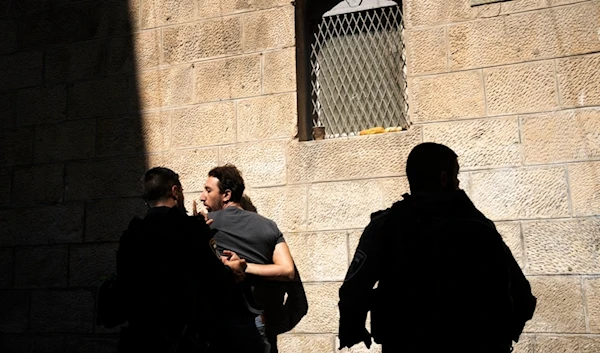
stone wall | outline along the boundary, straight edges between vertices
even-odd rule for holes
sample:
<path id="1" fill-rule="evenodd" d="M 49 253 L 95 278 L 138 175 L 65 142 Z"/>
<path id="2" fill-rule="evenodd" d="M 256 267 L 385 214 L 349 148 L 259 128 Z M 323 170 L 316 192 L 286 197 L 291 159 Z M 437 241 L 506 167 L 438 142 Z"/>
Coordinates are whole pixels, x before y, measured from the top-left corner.
<path id="1" fill-rule="evenodd" d="M 165 165 L 181 173 L 188 202 L 197 197 L 209 168 L 231 161 L 241 169 L 258 212 L 275 220 L 284 233 L 304 280 L 310 304 L 309 313 L 294 331 L 279 337 L 281 352 L 336 352 L 337 292 L 370 212 L 388 207 L 409 190 L 404 171 L 405 158 L 413 146 L 425 140 L 446 143 L 460 155 L 462 185 L 478 207 L 495 222 L 531 281 L 540 305 L 516 351 L 542 353 L 568 351 L 591 352 L 600 350 L 600 218 L 600 55 L 600 1 L 516 0 L 472 7 L 469 0 L 408 0 L 404 3 L 409 77 L 410 129 L 404 132 L 299 143 L 297 139 L 294 8 L 289 0 L 175 0 L 85 1 L 0 1 L 2 37 L 0 44 L 0 127 L 0 326 L 5 346 L 17 351 L 31 351 L 40 347 L 69 352 L 87 347 L 114 349 L 114 333 L 93 326 L 93 289 L 101 275 L 113 269 L 116 241 L 131 215 L 144 212 L 136 183 L 146 166 Z"/>

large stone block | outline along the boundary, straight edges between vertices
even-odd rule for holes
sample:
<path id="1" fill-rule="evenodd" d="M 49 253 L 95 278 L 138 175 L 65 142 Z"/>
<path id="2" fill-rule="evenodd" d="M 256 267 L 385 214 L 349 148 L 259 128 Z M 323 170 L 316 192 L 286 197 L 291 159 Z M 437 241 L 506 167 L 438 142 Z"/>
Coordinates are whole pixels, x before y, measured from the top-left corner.
<path id="1" fill-rule="evenodd" d="M 334 342 L 335 336 L 330 334 L 329 335 L 323 334 L 286 334 L 278 336 L 278 346 L 279 352 L 284 353 L 330 353 L 334 348 Z"/>
<path id="2" fill-rule="evenodd" d="M 468 1 L 452 0 L 437 2 L 425 2 L 417 0 L 410 0 L 406 2 L 404 15 L 407 28 L 417 27 L 456 22 L 476 18 L 491 12 L 484 7 L 476 8 L 471 8 Z"/>
<path id="3" fill-rule="evenodd" d="M 263 92 L 266 94 L 292 91 L 296 90 L 296 47 L 292 47 L 286 49 L 268 52 L 264 54 L 263 85 Z"/>
<path id="4" fill-rule="evenodd" d="M 70 82 L 77 80 L 98 77 L 106 73 L 106 68 L 105 64 L 106 56 L 106 48 L 104 39 L 99 41 L 91 41 L 65 46 L 50 48 L 46 51 L 45 62 L 44 79 L 53 82 Z"/>
<path id="5" fill-rule="evenodd" d="M 28 324 L 30 293 L 26 291 L 2 290 L 0 293 L 0 332 L 5 333 L 19 333 L 26 332 L 28 328 Z"/>
<path id="6" fill-rule="evenodd" d="M 562 59 L 557 61 L 557 71 L 559 87 L 559 91 L 561 95 L 561 102 L 563 107 L 573 107 L 599 105 L 600 101 L 600 73 L 598 69 L 600 66 L 600 55 L 595 55 Z"/>
<path id="7" fill-rule="evenodd" d="M 406 32 L 406 45 L 409 63 L 408 63 L 409 75 L 427 74 L 446 71 L 448 64 L 448 59 L 446 37 L 446 27 L 438 27 L 436 28 L 419 30 L 415 29 Z"/>
<path id="8" fill-rule="evenodd" d="M 59 335 L 55 336 L 46 336 L 24 335 L 19 334 L 14 336 L 8 335 L 3 336 L 3 347 L 8 352 L 20 352 L 33 353 L 37 352 L 52 353 L 64 353 L 64 337 Z"/>
<path id="9" fill-rule="evenodd" d="M 118 37 L 111 40 L 109 46 L 108 65 L 107 69 L 109 73 L 114 73 L 138 71 L 153 68 L 159 66 L 160 50 L 160 30 L 149 30 L 147 31 L 137 32 L 130 36 Z"/>
<path id="10" fill-rule="evenodd" d="M 290 4 L 289 0 L 197 0 L 197 4 L 200 18 L 206 18 L 222 16 L 234 13 L 245 12 L 282 6 Z"/>
<path id="11" fill-rule="evenodd" d="M 172 114 L 172 147 L 176 148 L 205 146 L 232 143 L 236 141 L 236 133 L 235 106 L 234 102 L 221 102 L 201 105 L 188 108 L 175 109 Z"/>
<path id="12" fill-rule="evenodd" d="M 0 211 L 0 223 L 3 225 L 0 228 L 0 245 L 5 246 L 46 244 L 67 243 L 74 243 L 82 241 L 84 210 L 84 205 L 77 203 L 67 203 L 58 205 L 4 209 Z"/>
<path id="13" fill-rule="evenodd" d="M 62 201 L 64 190 L 64 166 L 61 164 L 45 164 L 26 167 L 14 168 L 12 185 L 14 192 L 11 197 L 14 203 L 58 202 Z"/>
<path id="14" fill-rule="evenodd" d="M 326 281 L 343 281 L 348 265 L 347 261 L 348 253 L 347 232 L 324 232 L 322 233 L 312 233 L 286 234 L 285 238 L 302 278 L 303 282 Z"/>
<path id="15" fill-rule="evenodd" d="M 423 126 L 423 141 L 441 143 L 453 149 L 457 154 L 461 169 L 490 168 L 498 167 L 517 166 L 521 164 L 521 147 L 518 122 L 517 118 L 503 118 L 501 119 L 481 119 L 472 121 L 429 124 Z"/>
<path id="16" fill-rule="evenodd" d="M 246 191 L 260 214 L 275 221 L 279 228 L 283 232 L 292 232 L 305 230 L 307 221 L 306 217 L 307 209 L 307 190 L 305 185 L 299 186 L 291 186 L 268 188 L 249 189 Z"/>
<path id="17" fill-rule="evenodd" d="M 295 93 L 287 93 L 285 94 L 264 96 L 242 100 L 237 103 L 237 133 L 238 141 L 241 142 L 270 139 L 279 138 L 292 138 L 296 135 L 297 129 L 297 105 Z"/>
<path id="18" fill-rule="evenodd" d="M 289 170 L 289 183 L 306 183 L 326 181 L 405 175 L 405 165 L 406 159 L 412 148 L 421 142 L 421 127 L 413 126 L 409 131 L 405 132 L 383 134 L 305 142 L 291 141 L 288 146 Z"/>
<path id="19" fill-rule="evenodd" d="M 115 197 L 140 196 L 140 188 L 139 181 L 146 168 L 143 157 L 130 157 L 126 158 L 80 162 L 74 162 L 66 165 L 65 191 L 65 200 L 84 200 Z"/>
<path id="20" fill-rule="evenodd" d="M 583 161 L 600 157 L 600 110 L 596 109 L 581 110 L 532 115 L 521 118 L 522 136 L 526 164 L 535 164 L 570 161 Z"/>
<path id="21" fill-rule="evenodd" d="M 14 128 L 16 125 L 16 118 L 17 96 L 17 92 L 15 91 L 0 93 L 0 116 L 2 116 L 2 119 L 0 119 L 0 129 L 4 130 L 7 129 Z"/>
<path id="22" fill-rule="evenodd" d="M 195 100 L 198 102 L 204 102 L 260 95 L 261 91 L 261 57 L 257 55 L 237 57 L 214 61 L 202 62 L 195 64 Z"/>
<path id="23" fill-rule="evenodd" d="M 140 90 L 139 94 L 140 100 L 140 107 L 143 109 L 148 109 L 188 104 L 193 101 L 193 65 L 187 65 L 178 67 L 142 72 L 139 75 L 139 84 Z"/>
<path id="24" fill-rule="evenodd" d="M 495 224 L 498 232 L 502 235 L 503 240 L 507 245 L 511 251 L 512 254 L 521 268 L 525 267 L 524 266 L 524 256 L 523 241 L 521 233 L 521 225 L 517 222 L 500 222 Z"/>
<path id="25" fill-rule="evenodd" d="M 242 45 L 244 52 L 254 52 L 277 48 L 289 47 L 295 45 L 295 12 L 293 6 L 285 6 L 263 11 L 250 13 L 241 17 L 243 25 L 243 34 Z"/>
<path id="26" fill-rule="evenodd" d="M 64 161 L 94 157 L 96 133 L 96 122 L 93 120 L 79 120 L 77 121 L 68 121 L 50 125 L 38 125 L 35 130 L 34 153 L 34 158 L 36 162 L 47 162 Z"/>
<path id="27" fill-rule="evenodd" d="M 36 291 L 31 294 L 31 321 L 30 330 L 33 332 L 61 332 L 90 333 L 93 327 L 94 313 L 94 297 L 92 292 L 83 290 L 74 290 L 70 291 Z"/>
<path id="28" fill-rule="evenodd" d="M 96 130 L 96 156 L 101 157 L 124 155 L 137 155 L 145 153 L 165 151 L 169 149 L 171 141 L 171 111 L 166 111 L 162 112 L 150 112 L 144 113 L 139 116 L 132 116 L 116 118 L 108 118 L 98 119 Z"/>
<path id="29" fill-rule="evenodd" d="M 450 69 L 454 70 L 490 66 L 593 52 L 600 50 L 600 43 L 597 39 L 598 22 L 600 24 L 600 7 L 596 1 L 589 1 L 570 6 L 558 7 L 545 10 L 492 18 L 483 20 L 466 22 L 449 27 L 448 32 L 449 37 Z"/>
<path id="30" fill-rule="evenodd" d="M 227 55 L 239 54 L 242 50 L 242 25 L 239 17 L 219 19 L 192 24 L 173 27 L 169 27 L 162 29 L 163 37 L 163 59 L 165 64 L 171 64 L 194 61 L 205 58 Z"/>
<path id="31" fill-rule="evenodd" d="M 584 286 L 584 292 L 586 296 L 586 308 L 589 325 L 590 332 L 595 333 L 600 333 L 600 278 L 597 277 L 593 278 L 584 278 L 583 282 Z"/>
<path id="32" fill-rule="evenodd" d="M 150 28 L 173 24 L 188 21 L 194 19 L 195 13 L 194 4 L 195 0 L 169 0 L 165 1 L 153 0 L 146 0 L 142 2 L 141 13 L 141 22 L 142 28 Z"/>
<path id="33" fill-rule="evenodd" d="M 573 212 L 574 216 L 597 215 L 600 213 L 600 162 L 594 162 L 590 163 L 584 163 L 572 164 L 568 166 L 569 179 Z"/>
<path id="34" fill-rule="evenodd" d="M 11 168 L 0 168 L 0 205 L 4 205 L 10 203 L 11 187 Z"/>
<path id="35" fill-rule="evenodd" d="M 409 81 L 409 87 L 412 91 L 411 98 L 411 119 L 414 123 L 444 120 L 452 120 L 485 116 L 483 80 L 480 71 L 468 71 L 463 72 L 432 76 L 414 78 Z"/>
<path id="36" fill-rule="evenodd" d="M 60 121 L 66 119 L 66 113 L 67 95 L 65 86 L 59 85 L 50 87 L 34 88 L 20 90 L 18 94 L 18 108 L 17 125 L 21 126 Z"/>
<path id="37" fill-rule="evenodd" d="M 91 81 L 84 81 L 76 83 L 69 89 L 69 102 L 67 112 L 69 118 L 82 118 L 106 116 L 114 116 L 134 110 L 137 103 L 138 89 L 135 80 L 131 77 L 123 75 L 117 75 Z"/>
<path id="38" fill-rule="evenodd" d="M 7 54 L 0 56 L 0 75 L 3 79 L 0 82 L 0 91 L 27 87 L 39 85 L 42 81 L 43 61 L 43 53 L 38 51 L 34 51 L 30 52 L 22 52 Z"/>
<path id="39" fill-rule="evenodd" d="M 94 353 L 117 353 L 119 337 L 110 337 L 99 335 L 95 337 L 77 336 L 68 336 L 66 339 L 66 352 L 69 353 L 83 352 Z"/>
<path id="40" fill-rule="evenodd" d="M 103 276 L 112 274 L 116 269 L 116 252 L 118 247 L 117 243 L 92 244 L 81 245 L 71 245 L 69 255 L 69 286 L 74 287 L 95 287 L 99 285 Z"/>
<path id="41" fill-rule="evenodd" d="M 597 254 L 600 249 L 600 220 L 594 219 L 571 219 L 562 220 L 527 222 L 523 223 L 523 233 L 528 262 L 528 272 L 534 274 L 596 274 L 600 272 L 600 259 Z"/>
<path id="42" fill-rule="evenodd" d="M 19 128 L 17 129 L 12 129 L 0 131 L 0 166 L 27 164 L 31 163 L 33 159 L 33 130 L 29 128 Z"/>
<path id="43" fill-rule="evenodd" d="M 573 352 L 590 353 L 597 352 L 600 348 L 600 340 L 598 337 L 589 335 L 583 336 L 584 335 L 572 336 L 563 335 L 559 336 L 540 336 L 542 335 L 536 337 L 536 353 L 568 352 Z"/>
<path id="44" fill-rule="evenodd" d="M 537 63 L 503 67 L 484 70 L 485 86 L 487 105 L 487 111 L 489 115 L 495 115 L 521 113 L 552 110 L 558 107 L 556 88 L 556 82 L 553 62 Z"/>
<path id="45" fill-rule="evenodd" d="M 85 242 L 92 242 L 118 241 L 124 230 L 127 229 L 130 220 L 135 216 L 143 217 L 148 209 L 141 197 L 127 199 L 114 199 L 91 201 L 86 204 L 85 235 Z"/>
<path id="46" fill-rule="evenodd" d="M 68 268 L 69 266 L 68 262 L 69 252 L 67 246 L 53 246 L 49 247 L 46 246 L 42 247 L 15 249 L 15 287 L 20 288 L 40 288 L 67 287 Z"/>
<path id="47" fill-rule="evenodd" d="M 304 286 L 308 301 L 308 312 L 304 317 L 292 331 L 294 333 L 337 333 L 339 322 L 338 304 L 339 298 L 338 292 L 341 284 L 337 282 L 326 282 L 324 283 L 304 283 Z"/>
<path id="48" fill-rule="evenodd" d="M 221 164 L 230 163 L 235 165 L 240 169 L 245 181 L 246 187 L 251 187 L 274 186 L 286 184 L 286 141 L 276 140 L 274 141 L 258 142 L 234 145 L 221 148 L 219 161 Z"/>
<path id="49" fill-rule="evenodd" d="M 148 165 L 153 167 L 156 166 L 161 166 L 169 168 L 173 170 L 180 175 L 180 180 L 185 193 L 192 192 L 201 192 L 204 188 L 204 184 L 208 175 L 209 170 L 218 165 L 218 148 L 211 149 L 195 149 L 175 151 L 148 156 Z"/>
<path id="50" fill-rule="evenodd" d="M 14 250 L 11 248 L 4 248 L 0 250 L 0 288 L 10 288 L 13 286 L 14 264 Z"/>
<path id="51" fill-rule="evenodd" d="M 534 314 L 532 320 L 528 321 L 524 329 L 525 332 L 550 332 L 573 333 L 585 333 L 586 329 L 580 279 L 575 277 L 551 276 L 528 277 L 532 289 L 533 295 L 537 297 L 537 306 Z"/>
<path id="52" fill-rule="evenodd" d="M 18 24 L 16 20 L 9 18 L 4 19 L 0 20 L 0 33 L 4 33 L 0 41 L 0 54 L 3 54 L 13 52 L 17 50 L 17 46 Z"/>
<path id="53" fill-rule="evenodd" d="M 494 220 L 509 220 L 535 218 L 564 217 L 569 216 L 568 194 L 565 171 L 563 167 L 548 167 L 542 168 L 512 169 L 476 172 L 471 173 L 471 193 L 474 204 L 488 217 Z"/>

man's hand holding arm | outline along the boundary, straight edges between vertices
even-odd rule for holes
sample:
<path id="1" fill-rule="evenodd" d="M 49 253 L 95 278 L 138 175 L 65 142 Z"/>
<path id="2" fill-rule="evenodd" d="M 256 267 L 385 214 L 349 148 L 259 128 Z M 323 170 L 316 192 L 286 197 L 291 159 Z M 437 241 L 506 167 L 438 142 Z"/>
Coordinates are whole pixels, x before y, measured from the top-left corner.
<path id="1" fill-rule="evenodd" d="M 288 245 L 284 242 L 280 242 L 275 247 L 273 254 L 273 264 L 255 264 L 249 263 L 247 266 L 246 273 L 256 275 L 267 279 L 285 281 L 289 281 L 293 280 L 295 276 L 294 263 Z"/>

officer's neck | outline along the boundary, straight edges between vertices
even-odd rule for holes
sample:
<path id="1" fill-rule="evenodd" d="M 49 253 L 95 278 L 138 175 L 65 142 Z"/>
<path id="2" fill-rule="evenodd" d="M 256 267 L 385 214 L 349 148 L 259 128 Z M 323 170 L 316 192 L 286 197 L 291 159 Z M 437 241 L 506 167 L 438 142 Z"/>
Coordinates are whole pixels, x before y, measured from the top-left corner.
<path id="1" fill-rule="evenodd" d="M 171 208 L 177 206 L 177 201 L 174 199 L 170 198 L 170 199 L 158 201 L 150 206 L 152 207 L 150 208 L 159 207 L 167 207 Z"/>
<path id="2" fill-rule="evenodd" d="M 231 202 L 226 203 L 222 208 L 223 210 L 227 208 L 237 208 L 242 209 L 241 205 L 239 203 L 230 201 Z"/>

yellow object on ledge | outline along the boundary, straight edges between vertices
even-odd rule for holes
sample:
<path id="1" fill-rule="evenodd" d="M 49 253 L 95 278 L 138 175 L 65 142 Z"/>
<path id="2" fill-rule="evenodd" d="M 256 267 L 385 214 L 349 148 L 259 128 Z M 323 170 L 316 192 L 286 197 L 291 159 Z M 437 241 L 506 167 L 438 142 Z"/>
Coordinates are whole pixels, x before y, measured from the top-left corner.
<path id="1" fill-rule="evenodd" d="M 367 135 L 383 133 L 388 132 L 394 132 L 403 131 L 402 127 L 391 127 L 387 128 L 379 127 L 375 127 L 369 129 L 363 130 L 359 132 L 359 135 Z"/>

